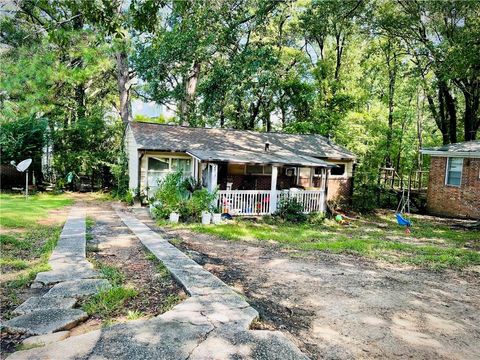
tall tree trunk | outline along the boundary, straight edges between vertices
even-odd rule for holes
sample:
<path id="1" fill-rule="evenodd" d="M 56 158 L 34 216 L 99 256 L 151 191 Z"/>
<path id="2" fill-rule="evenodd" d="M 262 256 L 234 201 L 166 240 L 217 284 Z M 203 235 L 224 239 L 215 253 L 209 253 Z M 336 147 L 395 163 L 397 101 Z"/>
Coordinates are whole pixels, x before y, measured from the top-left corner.
<path id="1" fill-rule="evenodd" d="M 417 153 L 417 168 L 422 171 L 423 164 L 423 160 L 422 155 L 420 151 L 423 147 L 423 125 L 424 103 L 424 99 L 422 96 L 421 106 L 420 103 L 420 94 L 417 89 L 416 109 L 417 119 L 416 117 L 417 137 L 418 144 Z"/>
<path id="2" fill-rule="evenodd" d="M 128 63 L 128 56 L 126 50 L 120 50 L 115 55 L 117 66 L 117 80 L 119 95 L 119 110 L 121 118 L 123 123 L 126 124 L 132 120 L 131 100 L 130 95 L 130 77 Z"/>
<path id="3" fill-rule="evenodd" d="M 387 167 L 392 167 L 391 150 L 391 146 L 393 138 L 393 119 L 394 107 L 395 85 L 398 65 L 397 61 L 397 57 L 392 45 L 389 40 L 388 48 L 386 50 L 386 62 L 388 70 L 389 83 L 388 92 L 388 122 L 386 154 L 385 163 Z"/>
<path id="4" fill-rule="evenodd" d="M 479 109 L 480 97 L 480 82 L 475 82 L 472 87 L 466 88 L 462 88 L 465 100 L 464 125 L 464 135 L 465 141 L 470 141 L 476 139 L 476 135 L 480 127 Z"/>
<path id="5" fill-rule="evenodd" d="M 195 60 L 187 76 L 185 83 L 185 100 L 180 104 L 182 125 L 186 126 L 191 125 L 189 122 L 190 118 L 190 114 L 192 113 L 194 104 L 197 85 L 200 74 L 201 66 L 200 62 Z"/>

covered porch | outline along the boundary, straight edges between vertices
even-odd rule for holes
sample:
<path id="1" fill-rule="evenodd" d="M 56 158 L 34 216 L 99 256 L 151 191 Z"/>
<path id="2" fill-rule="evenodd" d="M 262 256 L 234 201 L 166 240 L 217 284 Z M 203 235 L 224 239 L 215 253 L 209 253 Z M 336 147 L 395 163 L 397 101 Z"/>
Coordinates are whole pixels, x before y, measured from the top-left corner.
<path id="1" fill-rule="evenodd" d="M 199 173 L 203 185 L 211 191 L 218 189 L 217 205 L 221 212 L 233 215 L 263 215 L 275 213 L 281 200 L 287 198 L 294 198 L 302 204 L 305 213 L 325 211 L 326 207 L 328 176 L 330 164 L 315 158 L 290 154 L 272 154 L 267 151 L 255 154 L 238 152 L 229 155 L 228 152 L 216 153 L 209 151 L 193 151 L 188 152 L 199 165 Z"/>

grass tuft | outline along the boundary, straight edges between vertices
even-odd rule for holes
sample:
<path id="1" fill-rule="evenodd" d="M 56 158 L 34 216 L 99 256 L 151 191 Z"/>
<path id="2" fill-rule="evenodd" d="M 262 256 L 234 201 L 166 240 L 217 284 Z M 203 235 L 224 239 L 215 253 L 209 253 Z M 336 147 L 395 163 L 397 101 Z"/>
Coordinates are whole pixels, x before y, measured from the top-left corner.
<path id="1" fill-rule="evenodd" d="M 95 295 L 82 305 L 82 309 L 90 315 L 94 314 L 102 318 L 108 318 L 114 316 L 123 310 L 125 301 L 137 296 L 138 292 L 134 289 L 121 286 L 115 286 L 109 289 L 106 289 Z"/>

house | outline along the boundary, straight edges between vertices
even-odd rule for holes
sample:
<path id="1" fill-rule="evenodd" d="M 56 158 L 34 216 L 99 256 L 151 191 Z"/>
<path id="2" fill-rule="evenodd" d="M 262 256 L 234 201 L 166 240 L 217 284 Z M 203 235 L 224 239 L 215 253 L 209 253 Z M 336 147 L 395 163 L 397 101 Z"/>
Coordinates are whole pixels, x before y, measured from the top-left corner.
<path id="1" fill-rule="evenodd" d="M 266 133 L 214 128 L 198 128 L 140 122 L 133 122 L 128 125 L 125 138 L 129 165 L 129 189 L 137 189 L 151 197 L 160 179 L 170 172 L 179 170 L 200 181 L 210 190 L 219 189 L 218 204 L 223 210 L 237 215 L 266 214 L 274 212 L 279 201 L 283 196 L 294 196 L 303 203 L 305 211 L 324 211 L 326 200 L 340 197 L 347 198 L 352 191 L 352 175 L 355 156 L 343 147 L 334 144 L 320 135 L 296 135 L 280 133 Z"/>
<path id="2" fill-rule="evenodd" d="M 431 156 L 431 160 L 427 196 L 427 208 L 430 213 L 435 214 L 454 217 L 480 218 L 480 141 L 470 141 L 468 142 L 456 143 L 433 148 L 426 148 L 421 150 L 421 153 Z"/>

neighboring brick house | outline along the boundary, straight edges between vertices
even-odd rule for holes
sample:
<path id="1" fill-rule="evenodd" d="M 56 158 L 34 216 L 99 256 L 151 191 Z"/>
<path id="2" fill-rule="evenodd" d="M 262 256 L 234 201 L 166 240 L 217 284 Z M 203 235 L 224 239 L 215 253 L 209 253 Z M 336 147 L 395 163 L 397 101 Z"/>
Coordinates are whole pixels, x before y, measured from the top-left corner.
<path id="1" fill-rule="evenodd" d="M 318 202 L 338 197 L 348 197 L 351 192 L 353 167 L 356 157 L 351 152 L 319 135 L 308 135 L 277 133 L 266 133 L 228 129 L 210 128 L 199 128 L 138 122 L 131 122 L 127 128 L 126 139 L 129 161 L 130 188 L 145 191 L 151 196 L 159 181 L 168 173 L 178 169 L 200 181 L 210 189 L 217 187 L 225 196 L 233 198 L 237 196 L 244 215 L 254 207 L 241 204 L 252 202 L 253 197 L 269 203 L 280 199 L 282 191 L 294 188 L 303 190 L 302 201 L 315 212 L 326 207 L 317 207 Z M 322 192 L 321 200 L 317 195 Z"/>
<path id="2" fill-rule="evenodd" d="M 426 148 L 421 150 L 422 153 L 431 156 L 431 160 L 427 196 L 427 208 L 430 213 L 440 215 L 455 217 L 473 218 L 480 219 L 480 141 L 470 141 L 466 142 L 446 145 L 434 148 Z"/>

